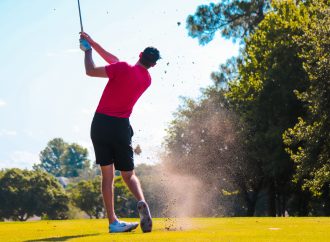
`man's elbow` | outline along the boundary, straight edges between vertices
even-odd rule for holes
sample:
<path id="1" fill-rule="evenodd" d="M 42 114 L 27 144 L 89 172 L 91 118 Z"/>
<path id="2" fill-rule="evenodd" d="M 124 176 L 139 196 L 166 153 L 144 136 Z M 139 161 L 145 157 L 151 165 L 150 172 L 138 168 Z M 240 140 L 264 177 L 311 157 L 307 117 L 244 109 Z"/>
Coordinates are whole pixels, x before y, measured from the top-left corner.
<path id="1" fill-rule="evenodd" d="M 91 77 L 104 77 L 104 78 L 108 77 L 104 67 L 99 67 L 95 68 L 87 68 L 86 71 L 86 75 L 90 76 Z"/>
<path id="2" fill-rule="evenodd" d="M 92 69 L 86 69 L 86 75 L 92 77 L 96 76 L 95 75 L 95 71 Z"/>

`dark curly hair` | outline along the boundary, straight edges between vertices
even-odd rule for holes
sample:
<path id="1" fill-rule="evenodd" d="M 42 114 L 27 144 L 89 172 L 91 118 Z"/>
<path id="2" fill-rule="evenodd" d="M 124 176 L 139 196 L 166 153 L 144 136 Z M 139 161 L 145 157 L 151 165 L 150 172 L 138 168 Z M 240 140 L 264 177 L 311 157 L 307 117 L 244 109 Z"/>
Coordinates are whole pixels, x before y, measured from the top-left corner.
<path id="1" fill-rule="evenodd" d="M 142 52 L 142 56 L 141 56 L 139 61 L 147 68 L 149 68 L 154 65 L 155 65 L 157 61 L 161 58 L 158 49 L 157 49 L 153 47 L 148 47 Z"/>

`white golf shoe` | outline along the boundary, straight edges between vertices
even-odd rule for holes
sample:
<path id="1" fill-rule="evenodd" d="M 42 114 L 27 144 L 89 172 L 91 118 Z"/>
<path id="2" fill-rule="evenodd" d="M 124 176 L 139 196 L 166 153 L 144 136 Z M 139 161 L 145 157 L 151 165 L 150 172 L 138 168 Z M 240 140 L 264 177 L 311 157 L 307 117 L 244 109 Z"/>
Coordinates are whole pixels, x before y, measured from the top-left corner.
<path id="1" fill-rule="evenodd" d="M 121 221 L 117 221 L 116 219 L 116 221 L 110 224 L 109 227 L 109 232 L 112 233 L 125 232 L 129 232 L 137 228 L 138 227 L 138 223 L 134 222 L 133 223 Z"/>

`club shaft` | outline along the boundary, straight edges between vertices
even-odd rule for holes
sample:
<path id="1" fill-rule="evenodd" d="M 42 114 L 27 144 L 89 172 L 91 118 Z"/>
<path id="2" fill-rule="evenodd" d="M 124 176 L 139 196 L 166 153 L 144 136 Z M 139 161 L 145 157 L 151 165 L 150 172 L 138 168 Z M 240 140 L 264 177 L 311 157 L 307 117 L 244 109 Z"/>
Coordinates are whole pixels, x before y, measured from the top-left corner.
<path id="1" fill-rule="evenodd" d="M 83 32 L 83 27 L 81 13 L 80 5 L 80 1 L 78 0 L 78 6 L 79 12 L 80 22 L 81 32 Z"/>

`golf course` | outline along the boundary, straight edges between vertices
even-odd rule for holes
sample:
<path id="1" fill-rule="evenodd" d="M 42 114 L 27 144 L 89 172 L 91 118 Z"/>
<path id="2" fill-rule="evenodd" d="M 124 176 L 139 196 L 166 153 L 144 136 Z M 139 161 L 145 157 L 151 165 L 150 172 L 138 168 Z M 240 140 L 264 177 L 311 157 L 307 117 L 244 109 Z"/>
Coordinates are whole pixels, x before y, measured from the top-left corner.
<path id="1" fill-rule="evenodd" d="M 330 242 L 330 0 L 233 0 L 161 1 L 67 0 L 47 1 L 0 0 L 1 57 L 0 64 L 0 242 L 66 241 L 127 242 Z"/>
<path id="2" fill-rule="evenodd" d="M 257 217 L 253 218 L 205 218 L 183 219 L 171 219 L 171 228 L 167 228 L 168 219 L 154 219 L 154 230 L 150 233 L 143 233 L 139 227 L 134 232 L 109 234 L 106 228 L 107 223 L 104 219 L 53 221 L 11 222 L 0 223 L 0 241 L 12 242 L 17 241 L 23 242 L 42 241 L 109 241 L 113 242 L 126 241 L 184 241 L 190 242 L 195 241 L 269 241 L 309 241 L 330 241 L 329 235 L 330 225 L 330 218 L 319 217 L 321 218 L 311 217 L 297 218 L 292 217 L 284 218 L 274 218 Z M 127 219 L 130 221 L 136 221 L 136 219 Z"/>

